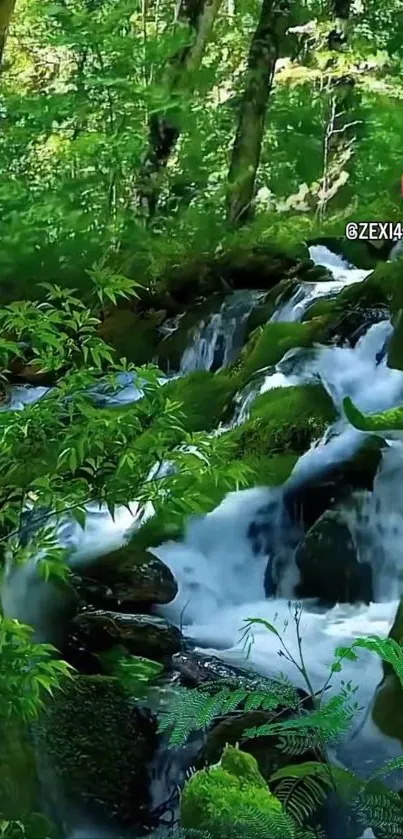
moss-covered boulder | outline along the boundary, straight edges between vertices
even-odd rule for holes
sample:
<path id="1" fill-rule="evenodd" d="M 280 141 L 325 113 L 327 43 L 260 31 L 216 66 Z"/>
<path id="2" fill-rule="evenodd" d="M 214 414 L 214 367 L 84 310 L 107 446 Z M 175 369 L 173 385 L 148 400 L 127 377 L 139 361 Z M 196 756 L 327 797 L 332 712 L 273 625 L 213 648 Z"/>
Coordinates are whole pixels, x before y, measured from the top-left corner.
<path id="1" fill-rule="evenodd" d="M 245 346 L 241 359 L 238 364 L 240 385 L 246 385 L 253 375 L 260 370 L 270 367 L 278 363 L 288 350 L 299 347 L 308 347 L 322 339 L 325 328 L 325 322 L 321 317 L 305 323 L 271 322 L 253 335 L 248 345 Z"/>
<path id="2" fill-rule="evenodd" d="M 237 839 L 241 836 L 265 839 L 273 833 L 273 825 L 281 826 L 281 819 L 286 824 L 287 820 L 279 800 L 272 795 L 264 779 L 260 774 L 256 760 L 250 755 L 229 746 L 225 750 L 219 764 L 195 773 L 186 784 L 182 793 L 180 809 L 180 820 L 182 828 L 206 831 L 213 839 Z M 288 835 L 285 830 L 284 836 Z"/>
<path id="3" fill-rule="evenodd" d="M 226 414 L 230 407 L 234 396 L 238 389 L 238 382 L 237 377 L 225 372 L 212 373 L 208 371 L 197 371 L 168 383 L 165 387 L 167 396 L 174 401 L 181 403 L 183 416 L 183 423 L 187 431 L 193 432 L 202 431 L 209 431 L 217 427 Z"/>
<path id="4" fill-rule="evenodd" d="M 182 645 L 182 637 L 180 631 L 162 618 L 152 615 L 128 614 L 97 609 L 99 610 L 83 612 L 74 618 L 71 624 L 71 634 L 86 648 L 92 653 L 99 653 L 119 645 L 124 646 L 130 653 L 152 659 L 161 660 L 179 651 Z"/>
<path id="5" fill-rule="evenodd" d="M 36 809 L 38 801 L 39 789 L 35 754 L 27 732 L 22 726 L 8 720 L 6 724 L 3 720 L 0 730 L 0 819 L 22 819 Z"/>
<path id="6" fill-rule="evenodd" d="M 127 698 L 115 679 L 104 676 L 74 676 L 45 708 L 35 730 L 35 735 L 38 751 L 55 776 L 58 787 L 73 805 L 80 805 L 103 812 L 106 824 L 109 819 L 123 825 L 140 826 L 147 822 L 147 812 L 150 806 L 148 764 L 152 757 L 156 746 L 156 724 L 149 714 L 135 706 Z"/>
<path id="7" fill-rule="evenodd" d="M 240 458 L 262 457 L 277 454 L 304 453 L 312 441 L 322 436 L 327 427 L 335 418 L 335 411 L 332 401 L 322 386 L 316 385 L 301 385 L 293 387 L 273 389 L 261 394 L 252 405 L 250 417 L 244 424 L 228 432 L 224 437 L 233 443 Z"/>
<path id="8" fill-rule="evenodd" d="M 125 357 L 131 362 L 139 366 L 153 361 L 157 345 L 161 337 L 159 328 L 164 316 L 164 312 L 150 312 L 142 315 L 127 308 L 116 308 L 105 320 L 101 326 L 99 332 L 100 337 L 115 349 L 119 358 Z"/>
<path id="9" fill-rule="evenodd" d="M 136 610 L 137 605 L 144 608 L 144 604 L 165 604 L 173 600 L 177 592 L 177 585 L 171 571 L 158 559 L 147 551 L 143 551 L 129 543 L 123 547 L 102 557 L 83 575 L 73 577 L 72 583 L 79 596 L 81 605 L 124 611 Z"/>
<path id="10" fill-rule="evenodd" d="M 372 578 L 370 566 L 359 562 L 355 545 L 350 531 L 340 512 L 334 510 L 325 512 L 306 534 L 296 553 L 296 564 L 300 573 L 300 582 L 297 589 L 297 596 L 305 598 L 314 597 L 326 606 L 338 603 L 370 602 L 372 598 Z"/>

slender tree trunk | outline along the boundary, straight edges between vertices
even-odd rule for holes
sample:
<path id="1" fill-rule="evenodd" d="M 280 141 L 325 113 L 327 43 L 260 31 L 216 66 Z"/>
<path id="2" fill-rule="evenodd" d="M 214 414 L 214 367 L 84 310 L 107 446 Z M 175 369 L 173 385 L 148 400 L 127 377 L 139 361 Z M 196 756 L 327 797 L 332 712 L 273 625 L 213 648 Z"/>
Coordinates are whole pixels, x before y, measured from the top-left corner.
<path id="1" fill-rule="evenodd" d="M 268 102 L 273 83 L 276 63 L 280 55 L 286 32 L 290 24 L 291 0 L 263 0 L 259 21 L 252 40 L 249 53 L 245 87 L 236 135 L 233 147 L 228 179 L 227 217 L 231 224 L 242 223 L 249 215 L 254 192 L 256 175 L 259 163 Z"/>
<path id="2" fill-rule="evenodd" d="M 354 77 L 350 75 L 332 77 L 330 69 L 327 83 L 326 92 L 329 104 L 329 114 L 324 134 L 323 153 L 323 172 L 317 207 L 317 216 L 321 221 L 325 218 L 329 203 L 348 181 L 349 175 L 347 166 L 354 153 L 357 137 L 358 126 L 362 125 L 362 120 L 357 118 L 357 108 L 359 100 Z M 338 54 L 342 51 L 347 39 L 347 30 L 351 4 L 351 0 L 333 0 L 332 8 L 335 19 L 335 28 L 329 33 L 328 40 L 329 49 L 334 53 L 335 57 L 332 61 L 332 68 L 338 60 Z"/>
<path id="3" fill-rule="evenodd" d="M 11 19 L 15 4 L 16 0 L 0 0 L 0 68 L 2 62 L 4 51 L 8 30 L 9 24 Z"/>
<path id="4" fill-rule="evenodd" d="M 185 0 L 178 5 L 177 18 L 191 28 L 193 35 L 192 43 L 175 55 L 169 63 L 163 82 L 173 101 L 184 90 L 192 90 L 194 75 L 200 67 L 218 13 L 223 0 Z M 175 146 L 181 131 L 179 108 L 172 108 L 167 112 L 152 115 L 149 121 L 149 134 L 150 140 L 148 152 L 141 171 L 138 192 L 142 209 L 150 218 L 154 215 L 157 205 L 160 188 L 160 180 Z"/>

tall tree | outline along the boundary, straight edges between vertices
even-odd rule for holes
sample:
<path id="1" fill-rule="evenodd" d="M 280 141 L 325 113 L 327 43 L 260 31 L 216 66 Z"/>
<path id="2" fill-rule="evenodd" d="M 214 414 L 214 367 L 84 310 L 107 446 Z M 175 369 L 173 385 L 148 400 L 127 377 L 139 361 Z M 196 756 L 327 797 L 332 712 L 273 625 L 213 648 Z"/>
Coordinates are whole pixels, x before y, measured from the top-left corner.
<path id="1" fill-rule="evenodd" d="M 321 220 L 325 217 L 329 203 L 349 180 L 348 164 L 354 153 L 357 137 L 357 130 L 363 121 L 357 117 L 359 98 L 356 83 L 356 73 L 346 73 L 342 75 L 338 74 L 339 54 L 346 50 L 348 28 L 351 9 L 351 0 L 333 0 L 331 5 L 336 27 L 330 31 L 328 38 L 328 49 L 333 53 L 328 63 L 328 71 L 325 91 L 328 102 L 328 116 L 324 132 L 323 149 L 323 172 L 316 213 Z"/>
<path id="2" fill-rule="evenodd" d="M 228 221 L 232 224 L 242 222 L 248 217 L 253 197 L 256 175 L 259 163 L 268 102 L 273 83 L 276 64 L 281 52 L 287 30 L 291 24 L 291 0 L 263 0 L 260 16 L 250 47 L 246 75 L 246 80 L 229 170 L 227 213 Z"/>
<path id="3" fill-rule="evenodd" d="M 170 103 L 170 108 L 151 115 L 149 122 L 149 146 L 140 176 L 139 192 L 140 204 L 150 217 L 154 215 L 158 200 L 161 174 L 165 169 L 180 134 L 180 107 L 175 107 L 175 101 L 182 90 L 191 91 L 195 74 L 200 67 L 206 47 L 210 39 L 215 20 L 222 4 L 221 0 L 180 0 L 178 10 L 178 20 L 190 28 L 190 43 L 175 54 L 166 68 L 162 84 L 166 88 Z"/>
<path id="4" fill-rule="evenodd" d="M 0 67 L 2 62 L 4 51 L 9 25 L 14 8 L 16 0 L 0 0 Z"/>

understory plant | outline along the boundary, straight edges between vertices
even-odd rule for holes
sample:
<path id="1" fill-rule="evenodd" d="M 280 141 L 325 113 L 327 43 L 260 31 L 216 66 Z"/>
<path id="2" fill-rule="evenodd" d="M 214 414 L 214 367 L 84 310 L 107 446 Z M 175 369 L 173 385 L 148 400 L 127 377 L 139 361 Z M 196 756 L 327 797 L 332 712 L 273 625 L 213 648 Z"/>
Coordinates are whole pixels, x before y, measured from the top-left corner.
<path id="1" fill-rule="evenodd" d="M 360 708 L 356 699 L 357 688 L 349 681 L 342 681 L 339 692 L 331 691 L 333 674 L 341 672 L 345 661 L 357 661 L 360 650 L 366 650 L 377 655 L 392 668 L 403 688 L 403 648 L 392 638 L 381 638 L 375 635 L 356 639 L 347 647 L 338 647 L 321 690 L 314 690 L 305 662 L 300 628 L 302 605 L 289 602 L 295 626 L 298 654 L 294 655 L 275 625 L 261 618 L 246 620 L 243 633 L 247 653 L 253 640 L 253 627 L 259 625 L 279 639 L 279 656 L 294 666 L 305 685 L 306 691 L 296 690 L 289 678 L 281 674 L 274 679 L 254 677 L 252 686 L 250 677 L 239 676 L 236 687 L 225 680 L 210 682 L 197 689 L 177 687 L 170 703 L 160 716 L 160 732 L 170 731 L 169 741 L 172 748 L 182 746 L 195 731 L 207 732 L 211 726 L 229 715 L 243 717 L 244 727 L 240 734 L 242 750 L 256 738 L 273 738 L 272 743 L 283 756 L 280 767 L 264 780 L 267 797 L 261 807 L 257 797 L 247 796 L 248 806 L 242 804 L 245 786 L 249 788 L 248 765 L 239 757 L 238 766 L 243 785 L 234 798 L 232 791 L 234 787 L 222 773 L 229 761 L 227 747 L 218 763 L 195 772 L 187 781 L 181 797 L 181 821 L 178 827 L 186 837 L 189 828 L 203 831 L 213 839 L 223 835 L 275 839 L 298 839 L 325 836 L 323 825 L 324 808 L 330 800 L 363 830 L 370 826 L 378 837 L 402 836 L 403 826 L 403 803 L 399 793 L 392 791 L 383 781 L 388 775 L 403 768 L 403 757 L 391 759 L 364 779 L 336 763 L 333 756 L 335 747 L 348 734 Z M 248 712 L 260 711 L 267 713 L 267 722 L 248 727 Z M 269 796 L 274 796 L 278 806 L 269 808 Z M 262 778 L 257 785 L 262 788 Z"/>

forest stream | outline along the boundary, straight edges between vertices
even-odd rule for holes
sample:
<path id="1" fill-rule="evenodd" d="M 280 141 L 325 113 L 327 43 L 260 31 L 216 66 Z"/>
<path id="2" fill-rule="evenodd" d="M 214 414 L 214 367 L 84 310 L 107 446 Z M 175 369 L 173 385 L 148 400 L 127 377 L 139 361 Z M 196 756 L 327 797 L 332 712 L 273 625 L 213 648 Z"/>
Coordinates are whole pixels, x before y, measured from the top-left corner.
<path id="1" fill-rule="evenodd" d="M 349 646 L 355 639 L 373 634 L 387 636 L 395 618 L 402 590 L 399 546 L 403 539 L 403 503 L 399 489 L 403 467 L 403 446 L 400 433 L 386 437 L 372 489 L 355 488 L 336 503 L 336 539 L 348 529 L 350 544 L 340 543 L 340 550 L 356 554 L 355 594 L 347 602 L 321 606 L 315 591 L 298 594 L 301 574 L 296 562 L 307 528 L 300 500 L 307 487 L 317 486 L 338 468 L 353 459 L 367 435 L 353 428 L 343 414 L 343 399 L 348 395 L 364 413 L 382 412 L 403 403 L 403 372 L 387 367 L 388 343 L 393 330 L 387 316 L 365 327 L 354 346 L 336 344 L 290 349 L 274 367 L 259 371 L 234 399 L 233 416 L 211 433 L 219 435 L 248 421 L 255 398 L 274 389 L 321 383 L 332 400 L 337 417 L 298 460 L 285 484 L 271 488 L 259 486 L 230 493 L 210 514 L 189 520 L 183 541 L 168 541 L 148 550 L 172 571 L 178 590 L 172 602 L 154 607 L 154 613 L 181 629 L 186 649 L 248 672 L 271 677 L 281 669 L 297 687 L 304 689 L 304 681 L 289 660 L 278 658 L 279 640 L 262 625 L 255 626 L 253 641 L 247 655 L 241 636 L 243 621 L 253 616 L 285 627 L 285 641 L 295 657 L 298 653 L 295 627 L 290 617 L 289 601 L 302 601 L 301 631 L 305 664 L 315 691 L 321 689 L 324 673 L 336 646 Z M 383 760 L 401 754 L 400 741 L 381 732 L 371 716 L 375 693 L 383 675 L 381 662 L 364 650 L 357 661 L 345 661 L 342 674 L 334 673 L 331 690 L 340 690 L 340 679 L 359 685 L 356 697 L 360 707 L 351 733 L 335 750 L 334 761 L 366 776 Z M 217 310 L 191 328 L 177 373 L 171 373 L 165 381 L 200 370 L 221 370 L 235 361 L 243 346 L 245 322 L 253 309 L 260 304 L 263 292 L 236 291 L 226 297 Z M 121 548 L 152 512 L 152 506 L 140 514 L 134 498 L 128 507 L 116 509 L 114 522 L 107 511 L 89 507 L 85 530 L 69 520 L 59 527 L 59 542 L 69 549 L 71 569 L 88 574 L 99 556 Z M 310 246 L 310 258 L 333 275 L 327 282 L 300 282 L 286 300 L 280 294 L 269 322 L 299 323 L 317 300 L 331 301 L 349 285 L 363 283 L 371 271 L 358 269 L 323 245 Z M 51 608 L 52 588 L 35 578 L 35 563 L 7 573 L 3 587 L 3 606 L 6 613 L 35 625 L 38 639 L 53 641 L 58 611 Z M 201 741 L 181 750 L 169 750 L 164 735 L 150 764 L 151 810 L 159 810 L 184 781 Z M 42 783 L 51 787 L 52 812 L 66 827 L 66 839 L 138 835 L 110 828 L 80 807 L 63 804 L 63 789 L 53 789 L 52 769 L 45 758 L 42 767 Z M 45 396 L 46 387 L 17 386 L 10 392 L 10 407 L 16 410 Z M 128 377 L 110 401 L 115 405 L 126 405 L 142 397 L 141 384 Z M 328 839 L 340 837 L 340 821 L 331 817 L 327 830 Z M 158 466 L 161 476 L 170 470 L 169 462 Z M 332 505 L 321 498 L 321 516 Z M 108 404 L 108 396 L 101 397 L 102 404 Z"/>

